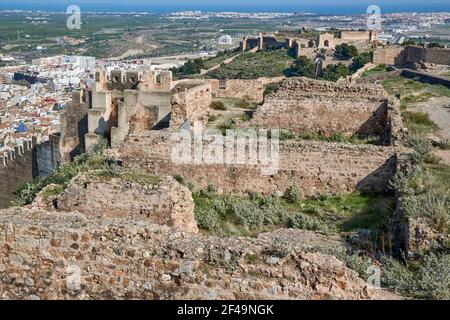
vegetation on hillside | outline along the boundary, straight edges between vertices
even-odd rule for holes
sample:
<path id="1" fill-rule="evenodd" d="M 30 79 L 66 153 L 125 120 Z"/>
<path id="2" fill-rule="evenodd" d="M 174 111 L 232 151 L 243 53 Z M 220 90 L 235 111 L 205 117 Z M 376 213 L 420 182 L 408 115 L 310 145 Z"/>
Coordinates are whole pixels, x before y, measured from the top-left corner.
<path id="1" fill-rule="evenodd" d="M 51 175 L 47 177 L 39 177 L 30 182 L 28 182 L 23 185 L 15 192 L 16 196 L 13 202 L 13 205 L 20 206 L 26 205 L 32 203 L 38 193 L 47 186 L 51 184 L 62 186 L 62 190 L 66 189 L 71 179 L 79 173 L 97 169 L 105 168 L 105 166 L 109 166 L 102 154 L 103 150 L 108 146 L 107 140 L 103 140 L 91 149 L 91 151 L 80 155 L 75 158 L 74 161 L 68 164 L 64 164 L 54 171 L 53 171 Z"/>
<path id="2" fill-rule="evenodd" d="M 205 68 L 204 61 L 204 60 L 200 58 L 192 60 L 193 59 L 189 59 L 185 64 L 178 68 L 175 67 L 170 69 L 172 72 L 174 78 L 177 79 L 179 76 L 190 75 L 200 74 L 201 70 Z"/>
<path id="3" fill-rule="evenodd" d="M 204 69 L 208 69 L 213 67 L 234 56 L 238 54 L 239 53 L 235 50 L 225 50 L 220 52 L 214 57 L 207 59 L 204 60 Z"/>
<path id="4" fill-rule="evenodd" d="M 344 44 L 336 45 L 335 48 L 334 55 L 336 59 L 341 60 L 348 60 L 358 55 L 358 51 L 356 47 L 352 45 L 348 45 L 347 43 L 342 43 Z"/>
<path id="5" fill-rule="evenodd" d="M 405 125 L 411 135 L 423 135 L 432 132 L 436 132 L 438 129 L 437 125 L 430 119 L 427 113 L 408 110 L 408 107 L 418 102 L 424 102 L 433 97 L 450 97 L 450 89 L 444 86 L 420 82 L 398 76 L 398 77 L 387 79 L 383 81 L 383 85 L 388 93 L 399 98 L 401 103 L 402 115 Z"/>
<path id="6" fill-rule="evenodd" d="M 330 64 L 323 68 L 322 73 L 317 73 L 314 63 L 311 59 L 305 56 L 301 56 L 294 62 L 292 66 L 285 71 L 285 76 L 303 76 L 305 77 L 322 79 L 330 81 L 336 81 L 341 78 L 344 78 L 354 73 L 368 63 L 372 62 L 373 56 L 373 52 L 364 52 L 359 54 L 355 47 L 355 51 L 351 50 L 349 54 L 353 59 L 349 66 L 341 62 L 334 64 Z M 343 50 L 344 53 L 340 54 L 341 60 L 347 60 L 351 58 L 343 59 L 346 51 Z"/>
<path id="7" fill-rule="evenodd" d="M 361 77 L 366 77 L 373 76 L 377 75 L 382 74 L 388 71 L 387 69 L 387 65 L 383 64 L 380 64 L 373 68 L 364 72 L 363 73 Z"/>
<path id="8" fill-rule="evenodd" d="M 220 195 L 216 193 L 217 188 L 210 186 L 206 189 L 194 192 L 194 198 L 196 205 L 196 218 L 200 228 L 214 234 L 229 236 L 236 235 L 250 235 L 280 227 L 294 228 L 319 231 L 326 233 L 348 232 L 360 228 L 372 230 L 374 236 L 381 231 L 394 210 L 394 202 L 392 196 L 388 195 L 365 194 L 358 192 L 343 196 L 335 195 L 322 195 L 314 197 L 304 197 L 295 187 L 289 190 L 281 197 L 275 195 L 265 196 L 253 193 L 246 196 L 236 196 Z"/>
<path id="9" fill-rule="evenodd" d="M 289 55 L 288 50 L 281 49 L 277 50 L 252 53 L 248 52 L 244 53 L 232 61 L 231 63 L 223 65 L 219 68 L 207 74 L 207 78 L 226 79 L 255 79 L 261 77 L 273 77 L 282 76 L 285 70 L 290 67 L 294 60 L 294 58 Z"/>
<path id="10" fill-rule="evenodd" d="M 403 193 L 403 204 L 409 218 L 422 220 L 439 233 L 448 235 L 450 231 L 450 167 L 446 165 L 436 164 L 436 159 L 432 152 L 431 142 L 425 138 L 411 138 L 409 142 L 414 151 L 410 156 L 413 166 L 409 172 L 399 172 L 392 180 L 392 185 Z M 450 243 L 442 243 L 440 249 L 421 252 L 419 259 L 401 262 L 388 257 L 383 257 L 382 274 L 382 281 L 385 286 L 395 289 L 399 293 L 416 298 L 425 299 L 450 299 Z"/>

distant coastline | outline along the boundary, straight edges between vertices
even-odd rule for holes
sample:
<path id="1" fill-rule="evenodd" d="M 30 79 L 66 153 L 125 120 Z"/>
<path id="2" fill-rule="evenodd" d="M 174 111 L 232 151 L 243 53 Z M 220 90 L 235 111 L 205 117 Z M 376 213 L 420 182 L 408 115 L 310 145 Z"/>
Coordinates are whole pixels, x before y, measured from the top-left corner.
<path id="1" fill-rule="evenodd" d="M 123 13 L 134 12 L 159 13 L 169 13 L 183 11 L 224 12 L 257 13 L 310 13 L 328 15 L 332 14 L 341 15 L 348 15 L 365 14 L 367 7 L 364 3 L 356 3 L 353 5 L 345 5 L 327 6 L 307 4 L 300 4 L 296 6 L 288 5 L 281 8 L 273 5 L 260 5 L 256 6 L 244 5 L 216 5 L 212 4 L 206 5 L 194 5 L 184 4 L 170 5 L 140 4 L 132 6 L 128 4 L 115 4 L 107 6 L 96 4 L 85 4 L 80 5 L 81 10 L 87 12 L 119 12 Z M 392 4 L 380 6 L 382 13 L 409 13 L 413 12 L 422 13 L 441 13 L 450 12 L 450 2 L 445 4 L 431 5 L 425 3 L 420 5 L 407 6 L 398 4 Z M 67 7 L 65 3 L 48 4 L 42 3 L 9 3 L 0 3 L 0 11 L 11 10 L 35 11 L 58 12 L 65 12 Z"/>

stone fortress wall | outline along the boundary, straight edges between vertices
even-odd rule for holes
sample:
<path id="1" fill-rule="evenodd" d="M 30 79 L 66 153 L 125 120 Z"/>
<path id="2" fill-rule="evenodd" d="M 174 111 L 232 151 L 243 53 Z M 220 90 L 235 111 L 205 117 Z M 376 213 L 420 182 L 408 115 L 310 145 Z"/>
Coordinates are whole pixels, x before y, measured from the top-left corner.
<path id="1" fill-rule="evenodd" d="M 356 30 L 354 31 L 340 31 L 338 37 L 334 34 L 326 32 L 319 35 L 314 39 L 310 39 L 302 35 L 302 32 L 286 32 L 282 31 L 272 34 L 260 32 L 257 36 L 248 36 L 244 37 L 240 44 L 240 48 L 242 51 L 246 51 L 254 49 L 261 50 L 285 48 L 294 50 L 295 57 L 297 58 L 303 55 L 309 56 L 312 48 L 320 49 L 325 48 L 333 49 L 337 45 L 344 43 L 350 43 L 356 46 L 366 46 L 379 41 L 379 31 L 366 31 Z"/>
<path id="2" fill-rule="evenodd" d="M 92 104 L 92 92 L 84 89 L 82 89 L 73 93 L 72 102 L 67 104 L 65 110 L 61 113 L 60 152 L 62 161 L 68 163 L 78 154 L 85 150 L 85 134 L 88 133 L 88 110 Z"/>
<path id="3" fill-rule="evenodd" d="M 31 209 L 15 208 L 2 211 L 0 215 L 0 286 L 2 290 L 2 299 L 30 299 L 35 300 L 58 299 L 155 299 L 159 300 L 178 299 L 207 300 L 213 299 L 386 299 L 399 297 L 384 290 L 373 290 L 367 287 L 367 283 L 341 261 L 331 255 L 311 252 L 308 248 L 326 245 L 345 249 L 340 240 L 304 230 L 280 230 L 270 234 L 262 234 L 256 238 L 210 237 L 181 232 L 170 228 L 128 218 L 109 219 L 84 216 L 78 213 L 52 212 Z M 280 243 L 287 243 L 288 254 L 278 257 L 270 253 L 280 249 Z M 250 263 L 249 255 L 259 257 L 260 263 Z"/>
<path id="4" fill-rule="evenodd" d="M 124 177 L 108 177 L 82 173 L 74 178 L 64 193 L 53 199 L 53 205 L 59 211 L 71 212 L 76 211 L 81 213 L 90 218 L 100 217 L 109 218 L 124 218 L 135 219 L 161 225 L 165 225 L 177 228 L 184 231 L 196 233 L 198 229 L 194 216 L 194 204 L 192 195 L 188 188 L 178 183 L 171 177 L 153 177 L 146 175 L 142 175 L 142 181 L 130 182 Z"/>
<path id="5" fill-rule="evenodd" d="M 121 143 L 129 131 L 134 132 L 151 129 L 162 122 L 167 123 L 170 110 L 170 100 L 172 85 L 172 76 L 170 72 L 147 72 L 147 73 L 112 71 L 109 75 L 104 72 L 96 72 L 96 81 L 92 93 L 92 105 L 88 112 L 88 133 L 85 140 L 89 142 L 88 148 L 96 141 L 94 134 L 98 134 L 106 136 L 110 139 L 113 147 Z"/>
<path id="6" fill-rule="evenodd" d="M 220 80 L 214 79 L 210 80 L 210 84 L 212 89 L 212 93 L 214 98 L 225 98 L 230 97 L 242 99 L 246 99 L 255 103 L 262 103 L 264 99 L 264 94 L 265 86 L 271 83 L 277 83 L 285 77 L 276 77 L 274 78 L 260 78 L 252 80 L 228 79 L 224 80 Z"/>
<path id="7" fill-rule="evenodd" d="M 187 79 L 173 82 L 171 72 L 127 72 L 113 71 L 109 74 L 103 71 L 97 71 L 95 84 L 91 91 L 84 90 L 74 93 L 73 101 L 62 114 L 61 135 L 61 150 L 64 161 L 70 161 L 82 149 L 88 148 L 97 143 L 99 135 L 109 139 L 112 146 L 117 147 L 121 145 L 128 133 L 136 133 L 148 130 L 156 130 L 167 128 L 177 129 L 187 122 L 192 123 L 197 120 L 205 120 L 205 116 L 211 103 L 214 98 L 232 98 L 247 99 L 252 102 L 259 103 L 263 102 L 265 85 L 269 83 L 280 81 L 284 77 L 272 78 L 263 78 L 252 80 L 201 80 Z"/>
<path id="8" fill-rule="evenodd" d="M 212 90 L 210 83 L 206 82 L 195 83 L 191 82 L 182 82 L 174 87 L 174 92 L 171 98 L 171 113 L 170 128 L 175 129 L 179 128 L 187 121 L 191 122 L 198 121 L 207 121 L 204 118 L 205 112 L 209 107 L 213 101 Z"/>
<path id="9" fill-rule="evenodd" d="M 246 89 L 239 90 L 239 86 L 258 88 L 250 98 L 260 102 L 264 91 L 264 84 L 278 79 L 239 80 L 222 82 L 218 80 L 185 80 L 169 83 L 159 91 L 141 83 L 128 86 L 109 80 L 101 86 L 99 80 L 93 93 L 106 91 L 111 96 L 118 97 L 119 115 L 116 127 L 111 127 L 111 144 L 117 159 L 122 160 L 125 166 L 141 167 L 156 175 L 179 175 L 200 187 L 214 184 L 225 192 L 240 193 L 251 191 L 266 193 L 276 192 L 281 193 L 293 185 L 309 195 L 320 193 L 348 193 L 358 189 L 362 190 L 382 192 L 387 190 L 387 184 L 395 169 L 397 146 L 401 145 L 404 133 L 398 103 L 387 98 L 385 90 L 378 86 L 335 83 L 298 78 L 291 78 L 280 82 L 281 90 L 266 98 L 263 105 L 256 110 L 253 120 L 247 123 L 247 127 L 276 128 L 306 133 L 321 132 L 326 134 L 343 133 L 349 136 L 355 133 L 375 134 L 380 136 L 385 147 L 320 143 L 303 141 L 283 141 L 280 146 L 281 159 L 279 172 L 271 176 L 261 176 L 261 165 L 236 165 L 216 164 L 181 165 L 172 163 L 170 135 L 179 128 L 191 129 L 194 121 L 199 120 L 204 121 L 210 112 L 209 105 L 214 97 L 230 95 L 236 97 L 245 93 Z M 161 118 L 160 107 L 148 110 L 148 106 L 162 106 L 157 94 L 162 92 L 167 99 L 169 106 L 164 108 L 164 115 L 170 119 L 169 126 L 157 127 L 155 119 Z M 92 134 L 94 142 L 98 134 L 107 135 L 107 131 L 97 131 L 91 126 L 85 140 Z M 88 117 L 91 123 L 92 110 L 101 109 L 94 98 Z M 114 130 L 121 131 L 121 139 L 114 139 Z M 143 75 L 137 77 L 154 79 L 155 74 Z M 121 74 L 122 78 L 127 79 L 131 75 Z M 144 105 L 148 113 L 141 111 Z M 151 80 L 146 83 L 155 83 Z M 94 122 L 98 123 L 97 116 Z"/>
<path id="10" fill-rule="evenodd" d="M 173 143 L 170 131 L 153 131 L 140 135 L 131 135 L 114 156 L 122 161 L 124 166 L 136 169 L 143 168 L 150 173 L 156 175 L 179 175 L 199 188 L 205 188 L 210 184 L 219 188 L 222 192 L 236 194 L 243 194 L 247 192 L 257 192 L 265 194 L 277 193 L 282 194 L 291 187 L 297 188 L 305 195 L 310 196 L 323 193 L 346 194 L 358 190 L 373 192 L 386 192 L 388 188 L 388 182 L 395 170 L 396 164 L 397 151 L 395 147 L 384 147 L 368 145 L 356 145 L 307 141 L 281 141 L 279 147 L 280 152 L 279 171 L 271 175 L 261 175 L 262 164 L 177 164 L 172 161 L 171 152 Z"/>
<path id="11" fill-rule="evenodd" d="M 25 140 L 22 146 L 17 146 L 14 151 L 9 151 L 0 156 L 0 208 L 5 208 L 10 206 L 11 202 L 14 198 L 14 194 L 17 189 L 24 184 L 31 181 L 37 177 L 44 177 L 50 175 L 53 170 L 58 167 L 60 163 L 59 142 L 59 136 L 51 135 L 49 140 L 41 142 L 35 137 L 31 140 Z"/>
<path id="12" fill-rule="evenodd" d="M 264 103 L 255 113 L 251 121 L 245 125 L 249 127 L 272 128 L 281 128 L 298 133 L 318 133 L 328 136 L 338 133 L 350 136 L 357 134 L 368 136 L 376 135 L 387 141 L 386 144 L 391 145 L 393 139 L 401 139 L 401 137 L 393 137 L 392 133 L 398 135 L 401 128 L 392 128 L 392 124 L 400 124 L 400 111 L 398 103 L 388 98 L 387 94 L 381 86 L 356 85 L 347 83 L 336 83 L 314 80 L 306 78 L 290 78 L 282 82 L 277 92 L 267 97 Z"/>
<path id="13" fill-rule="evenodd" d="M 377 64 L 398 65 L 402 65 L 408 62 L 419 63 L 428 63 L 446 65 L 450 65 L 450 49 L 430 48 L 425 48 L 417 46 L 408 46 L 404 47 L 398 46 L 387 46 L 383 47 L 379 47 L 374 50 L 374 58 L 373 62 Z"/>

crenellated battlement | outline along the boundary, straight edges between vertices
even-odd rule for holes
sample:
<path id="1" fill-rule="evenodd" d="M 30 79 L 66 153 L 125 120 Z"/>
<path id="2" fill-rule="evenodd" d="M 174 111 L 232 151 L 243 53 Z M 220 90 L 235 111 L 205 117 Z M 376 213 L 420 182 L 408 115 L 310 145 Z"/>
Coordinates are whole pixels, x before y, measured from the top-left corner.
<path id="1" fill-rule="evenodd" d="M 0 156 L 0 166 L 3 166 L 8 167 L 11 163 L 11 161 L 18 161 L 25 157 L 27 153 L 32 152 L 33 148 L 38 144 L 38 137 L 34 136 L 29 140 L 24 140 L 22 145 L 16 146 L 15 145 L 14 150 L 9 150 L 3 151 L 1 155 Z"/>
<path id="2" fill-rule="evenodd" d="M 120 91 L 129 90 L 148 89 L 152 90 L 169 91 L 173 88 L 172 71 L 126 71 L 114 70 L 108 73 L 107 70 L 98 70 L 95 74 L 96 87 L 95 88 L 96 91 L 111 91 L 116 90 Z"/>
<path id="3" fill-rule="evenodd" d="M 41 141 L 35 136 L 28 140 L 24 140 L 22 144 L 15 146 L 13 150 L 6 150 L 0 153 L 0 208 L 8 207 L 14 197 L 15 191 L 22 185 L 33 180 L 35 178 L 41 176 L 48 176 L 52 171 L 58 167 L 60 162 L 59 143 L 59 135 L 51 135 L 48 141 Z"/>

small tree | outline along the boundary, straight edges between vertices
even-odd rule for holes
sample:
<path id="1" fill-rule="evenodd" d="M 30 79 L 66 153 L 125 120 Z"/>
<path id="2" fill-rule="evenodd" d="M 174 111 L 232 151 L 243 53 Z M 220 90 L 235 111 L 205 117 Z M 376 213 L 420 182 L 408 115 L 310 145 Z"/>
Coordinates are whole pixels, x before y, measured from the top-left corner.
<path id="1" fill-rule="evenodd" d="M 352 72 L 356 72 L 357 70 L 361 68 L 366 64 L 372 62 L 373 56 L 373 52 L 364 52 L 354 58 L 351 65 L 350 64 L 350 69 Z"/>
<path id="2" fill-rule="evenodd" d="M 356 47 L 352 45 L 349 45 L 346 43 L 342 44 L 335 47 L 335 51 L 334 56 L 339 60 L 348 60 L 358 55 L 358 51 Z"/>
<path id="3" fill-rule="evenodd" d="M 328 65 L 323 71 L 323 77 L 327 80 L 332 81 L 336 81 L 340 78 L 343 77 L 347 77 L 350 73 L 350 71 L 348 67 L 344 64 L 340 62 L 337 64 Z"/>
<path id="4" fill-rule="evenodd" d="M 312 78 L 314 78 L 315 72 L 315 68 L 314 64 L 312 60 L 305 56 L 300 56 L 294 63 L 292 67 L 287 71 L 287 75 L 290 76 L 302 76 Z"/>

